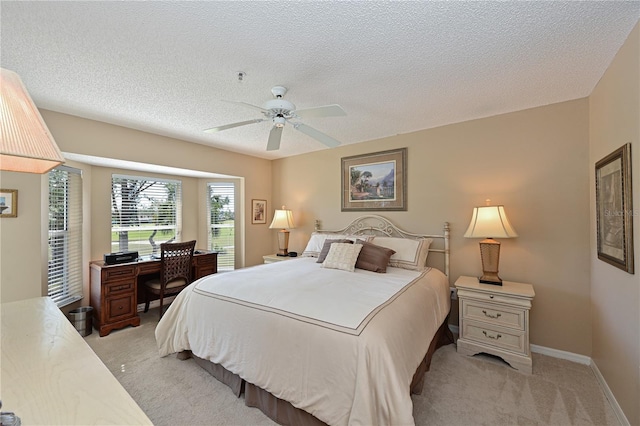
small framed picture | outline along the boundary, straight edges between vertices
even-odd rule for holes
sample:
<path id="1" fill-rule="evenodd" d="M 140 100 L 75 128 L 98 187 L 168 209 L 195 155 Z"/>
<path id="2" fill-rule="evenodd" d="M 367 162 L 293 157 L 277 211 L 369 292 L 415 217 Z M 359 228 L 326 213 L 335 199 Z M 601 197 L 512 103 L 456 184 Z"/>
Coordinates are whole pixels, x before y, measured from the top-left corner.
<path id="1" fill-rule="evenodd" d="M 252 224 L 266 224 L 267 200 L 252 199 Z"/>
<path id="2" fill-rule="evenodd" d="M 634 273 L 633 218 L 635 212 L 633 208 L 631 182 L 631 144 L 628 143 L 596 163 L 595 169 L 596 185 L 597 244 L 597 254 L 599 259 L 632 274 Z"/>
<path id="3" fill-rule="evenodd" d="M 17 217 L 18 199 L 18 190 L 6 189 L 0 189 L 0 217 L 5 218 L 13 218 Z"/>

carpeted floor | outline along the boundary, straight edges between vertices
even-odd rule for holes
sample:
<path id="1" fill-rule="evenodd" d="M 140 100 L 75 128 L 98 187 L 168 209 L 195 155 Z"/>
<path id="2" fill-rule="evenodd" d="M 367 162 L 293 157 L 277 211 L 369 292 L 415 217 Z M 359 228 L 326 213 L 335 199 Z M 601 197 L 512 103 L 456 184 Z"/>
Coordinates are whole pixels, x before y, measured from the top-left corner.
<path id="1" fill-rule="evenodd" d="M 415 425 L 618 425 L 616 417 L 609 403 L 588 366 L 537 354 L 533 355 L 533 375 L 527 375 L 517 372 L 500 360 L 489 356 L 466 357 L 457 354 L 453 344 L 440 349 L 435 353 L 422 395 L 413 395 Z M 236 398 L 228 388 L 213 378 L 191 360 L 181 361 L 174 356 L 159 358 L 153 333 L 159 316 L 156 308 L 145 314 L 141 312 L 142 325 L 113 331 L 110 335 L 100 338 L 95 330 L 86 340 L 100 358 L 148 416 L 155 425 L 275 425 L 257 409 L 246 407 L 242 398 Z"/>

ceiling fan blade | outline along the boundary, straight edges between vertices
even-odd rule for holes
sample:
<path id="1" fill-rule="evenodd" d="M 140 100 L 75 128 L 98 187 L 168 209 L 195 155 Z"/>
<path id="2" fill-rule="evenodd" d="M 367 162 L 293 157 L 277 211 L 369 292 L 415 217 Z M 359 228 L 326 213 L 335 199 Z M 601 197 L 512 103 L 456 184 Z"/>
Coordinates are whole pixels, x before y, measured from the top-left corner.
<path id="1" fill-rule="evenodd" d="M 204 132 L 209 133 L 214 133 L 232 128 L 251 124 L 258 123 L 266 120 L 264 119 L 252 119 L 254 120 L 249 120 L 241 122 L 234 123 L 220 126 L 204 130 Z"/>
<path id="2" fill-rule="evenodd" d="M 334 105 L 329 105 L 304 109 L 296 110 L 295 114 L 301 118 L 327 117 L 342 116 L 347 116 L 346 112 L 342 108 L 342 107 L 336 104 L 332 104 Z"/>
<path id="3" fill-rule="evenodd" d="M 262 112 L 267 112 L 269 111 L 261 107 L 255 105 L 240 101 L 236 101 L 222 100 L 224 102 L 236 104 L 254 109 L 258 110 Z"/>
<path id="4" fill-rule="evenodd" d="M 280 146 L 281 139 L 283 127 L 281 127 L 273 126 L 272 130 L 270 132 L 269 138 L 267 146 L 267 151 L 271 151 L 278 150 Z"/>
<path id="5" fill-rule="evenodd" d="M 319 141 L 329 147 L 336 147 L 342 144 L 341 142 L 313 128 L 302 123 L 294 123 L 293 125 L 295 129 L 304 133 Z"/>

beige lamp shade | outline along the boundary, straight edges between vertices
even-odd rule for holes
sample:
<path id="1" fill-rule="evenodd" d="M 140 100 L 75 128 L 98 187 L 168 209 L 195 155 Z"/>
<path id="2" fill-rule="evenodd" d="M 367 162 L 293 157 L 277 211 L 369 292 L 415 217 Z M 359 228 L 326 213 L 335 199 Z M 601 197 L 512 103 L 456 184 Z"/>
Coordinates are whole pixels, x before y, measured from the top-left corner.
<path id="1" fill-rule="evenodd" d="M 285 208 L 283 205 L 281 210 L 276 210 L 272 222 L 269 227 L 271 229 L 281 229 L 278 233 L 278 242 L 279 250 L 277 254 L 279 256 L 288 256 L 289 229 L 295 228 L 292 211 Z"/>
<path id="2" fill-rule="evenodd" d="M 472 218 L 464 237 L 469 238 L 510 238 L 517 237 L 517 233 L 510 224 L 507 218 L 504 210 L 504 206 L 500 205 L 498 206 L 483 206 L 474 208 Z"/>
<path id="3" fill-rule="evenodd" d="M 295 227 L 292 212 L 293 211 L 285 209 L 284 205 L 281 210 L 275 210 L 274 218 L 273 218 L 272 222 L 269 227 L 271 229 L 294 229 Z"/>
<path id="4" fill-rule="evenodd" d="M 24 86 L 19 76 L 13 72 L 0 67 L 0 129 L 0 170 L 43 174 L 64 162 L 64 158 L 48 129 L 38 110 Z"/>
<path id="5" fill-rule="evenodd" d="M 492 238 L 510 238 L 517 237 L 517 234 L 507 219 L 503 206 L 498 206 L 483 206 L 474 208 L 471 221 L 464 237 L 469 238 L 486 238 L 479 243 L 483 268 L 483 275 L 478 279 L 482 283 L 498 285 L 502 285 L 502 281 L 498 275 L 499 266 L 500 244 Z"/>

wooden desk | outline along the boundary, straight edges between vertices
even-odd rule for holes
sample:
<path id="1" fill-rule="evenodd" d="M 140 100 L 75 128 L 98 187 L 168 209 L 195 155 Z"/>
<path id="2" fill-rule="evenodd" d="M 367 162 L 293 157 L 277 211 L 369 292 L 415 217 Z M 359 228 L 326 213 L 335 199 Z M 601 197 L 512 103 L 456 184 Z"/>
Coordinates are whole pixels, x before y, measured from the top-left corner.
<path id="1" fill-rule="evenodd" d="M 42 297 L 1 304 L 1 366 L 3 411 L 13 412 L 20 418 L 23 425 L 152 425 L 151 421 L 111 373 L 50 298 Z"/>
<path id="2" fill-rule="evenodd" d="M 161 267 L 160 259 L 150 259 L 133 262 L 107 266 L 103 261 L 90 261 L 90 299 L 93 310 L 93 324 L 101 336 L 109 334 L 112 330 L 122 328 L 129 325 L 137 327 L 140 323 L 140 319 L 137 313 L 138 297 L 138 285 L 153 275 L 159 275 Z M 202 253 L 194 254 L 192 278 L 195 280 L 207 275 L 217 273 L 217 252 L 206 252 L 197 250 Z"/>

